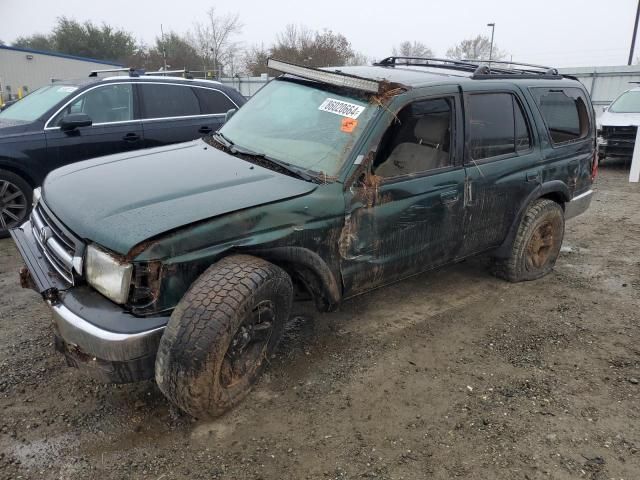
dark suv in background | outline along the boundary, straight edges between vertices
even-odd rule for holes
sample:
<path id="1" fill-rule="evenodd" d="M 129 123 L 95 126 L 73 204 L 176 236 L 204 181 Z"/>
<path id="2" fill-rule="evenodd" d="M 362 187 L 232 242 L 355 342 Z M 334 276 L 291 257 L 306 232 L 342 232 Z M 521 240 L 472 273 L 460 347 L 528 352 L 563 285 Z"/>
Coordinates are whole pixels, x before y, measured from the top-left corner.
<path id="1" fill-rule="evenodd" d="M 0 237 L 8 235 L 8 229 L 22 223 L 29 214 L 33 188 L 41 184 L 47 174 L 54 169 L 73 162 L 111 154 L 187 141 L 215 132 L 223 124 L 226 112 L 238 108 L 245 103 L 244 97 L 234 89 L 213 81 L 186 79 L 181 77 L 144 75 L 131 71 L 128 76 L 113 76 L 105 78 L 91 76 L 79 81 L 62 81 L 41 88 L 0 112 Z"/>

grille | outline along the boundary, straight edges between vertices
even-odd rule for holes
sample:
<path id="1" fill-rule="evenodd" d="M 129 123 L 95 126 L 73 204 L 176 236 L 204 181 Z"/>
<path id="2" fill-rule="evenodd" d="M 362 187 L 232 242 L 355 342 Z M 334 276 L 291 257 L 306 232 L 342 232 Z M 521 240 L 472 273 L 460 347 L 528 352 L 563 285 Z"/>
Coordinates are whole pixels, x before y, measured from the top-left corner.
<path id="1" fill-rule="evenodd" d="M 31 222 L 33 234 L 40 249 L 48 261 L 58 274 L 70 285 L 74 285 L 73 264 L 73 260 L 76 248 L 73 240 L 66 234 L 62 230 L 45 210 L 39 202 L 31 212 Z"/>
<path id="2" fill-rule="evenodd" d="M 610 140 L 628 140 L 635 141 L 637 128 L 636 126 L 603 126 L 603 136 Z"/>

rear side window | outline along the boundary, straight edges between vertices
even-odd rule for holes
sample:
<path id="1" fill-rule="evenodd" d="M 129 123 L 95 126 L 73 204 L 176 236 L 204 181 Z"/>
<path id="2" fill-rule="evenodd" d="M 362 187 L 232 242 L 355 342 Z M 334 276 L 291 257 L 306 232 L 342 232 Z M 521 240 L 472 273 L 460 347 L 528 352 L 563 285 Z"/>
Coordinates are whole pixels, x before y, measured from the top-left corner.
<path id="1" fill-rule="evenodd" d="M 156 118 L 190 116 L 197 115 L 201 113 L 198 99 L 192 89 L 188 86 L 157 84 L 140 84 L 141 88 L 144 114 L 144 118 L 151 119 Z"/>
<path id="2" fill-rule="evenodd" d="M 193 88 L 194 91 L 200 102 L 200 106 L 202 114 L 225 114 L 228 110 L 237 108 L 237 106 L 225 95 L 220 91 L 202 88 Z"/>
<path id="3" fill-rule="evenodd" d="M 531 137 L 529 128 L 519 101 L 511 93 L 489 93 L 485 94 L 473 94 L 468 97 L 469 123 L 469 145 L 471 159 L 478 160 L 509 154 L 530 149 L 531 143 Z"/>
<path id="4" fill-rule="evenodd" d="M 548 130 L 552 143 L 556 145 L 571 142 L 585 138 L 589 135 L 590 123 L 586 99 L 583 92 L 577 88 L 554 89 L 540 88 L 533 88 L 532 92 Z"/>

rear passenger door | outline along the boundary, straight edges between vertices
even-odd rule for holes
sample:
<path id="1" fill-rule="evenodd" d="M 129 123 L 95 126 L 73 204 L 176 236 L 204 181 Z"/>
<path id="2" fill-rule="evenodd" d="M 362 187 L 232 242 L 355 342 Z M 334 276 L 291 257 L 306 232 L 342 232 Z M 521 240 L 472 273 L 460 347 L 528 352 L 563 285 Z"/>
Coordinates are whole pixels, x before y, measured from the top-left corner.
<path id="1" fill-rule="evenodd" d="M 555 180 L 559 180 L 566 184 L 572 196 L 582 193 L 591 187 L 591 171 L 595 150 L 593 111 L 585 93 L 582 89 L 575 87 L 556 88 L 552 87 L 537 87 L 529 89 L 532 95 L 542 119 L 540 127 L 544 156 L 542 171 L 542 181 L 547 182 Z"/>
<path id="2" fill-rule="evenodd" d="M 229 109 L 220 102 L 216 103 L 212 95 L 190 85 L 163 83 L 139 83 L 144 134 L 146 147 L 154 147 L 193 140 L 213 132 L 221 126 L 224 120 L 224 113 Z M 226 108 L 223 112 L 219 110 Z"/>
<path id="3" fill-rule="evenodd" d="M 506 85 L 498 90 L 493 86 L 478 85 L 476 90 L 466 90 L 465 95 L 465 199 L 464 242 L 460 253 L 462 257 L 483 251 L 501 244 L 518 213 L 520 205 L 540 184 L 539 144 L 529 106 L 518 89 Z"/>

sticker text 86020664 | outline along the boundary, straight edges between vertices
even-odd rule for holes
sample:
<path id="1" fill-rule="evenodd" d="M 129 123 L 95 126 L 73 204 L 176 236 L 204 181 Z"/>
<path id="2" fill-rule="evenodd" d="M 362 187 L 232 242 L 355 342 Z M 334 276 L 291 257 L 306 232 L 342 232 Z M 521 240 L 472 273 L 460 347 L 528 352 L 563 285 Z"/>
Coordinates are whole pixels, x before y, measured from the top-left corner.
<path id="1" fill-rule="evenodd" d="M 332 98 L 326 98 L 319 107 L 319 110 L 336 114 L 345 117 L 356 119 L 364 110 L 366 107 Z"/>

